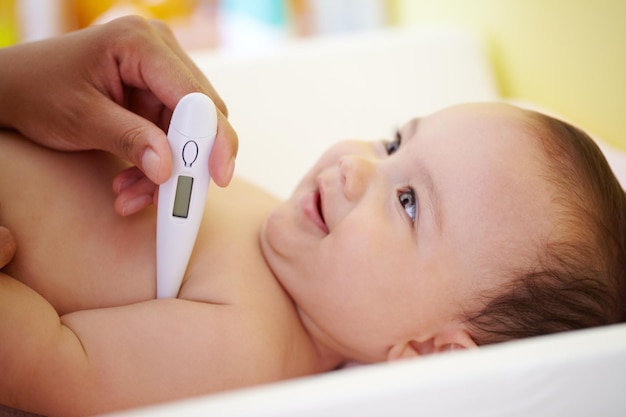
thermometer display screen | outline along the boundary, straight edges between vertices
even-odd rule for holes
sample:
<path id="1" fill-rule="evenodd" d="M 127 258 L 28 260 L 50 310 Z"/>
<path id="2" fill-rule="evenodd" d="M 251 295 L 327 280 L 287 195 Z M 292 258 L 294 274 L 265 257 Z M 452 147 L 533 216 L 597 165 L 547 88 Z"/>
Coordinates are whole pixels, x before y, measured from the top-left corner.
<path id="1" fill-rule="evenodd" d="M 183 218 L 187 218 L 189 210 L 192 190 L 193 184 L 193 177 L 181 175 L 178 178 L 173 209 L 173 216 Z"/>

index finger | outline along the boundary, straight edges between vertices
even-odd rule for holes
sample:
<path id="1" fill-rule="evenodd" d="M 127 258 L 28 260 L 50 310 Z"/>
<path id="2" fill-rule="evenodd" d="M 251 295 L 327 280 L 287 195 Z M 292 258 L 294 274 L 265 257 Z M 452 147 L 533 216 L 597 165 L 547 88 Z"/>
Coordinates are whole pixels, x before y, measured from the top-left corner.
<path id="1" fill-rule="evenodd" d="M 102 30 L 107 31 L 105 36 L 96 37 L 94 41 L 102 43 L 99 47 L 108 52 L 119 80 L 108 80 L 113 86 L 106 89 L 118 103 L 124 102 L 123 92 L 115 82 L 121 81 L 122 85 L 148 90 L 166 107 L 172 110 L 183 96 L 193 92 L 202 92 L 211 98 L 222 113 L 226 112 L 226 107 L 222 100 L 208 80 L 196 66 L 175 39 L 171 31 L 163 22 L 149 21 L 137 16 L 125 16 L 102 26 Z"/>
<path id="2" fill-rule="evenodd" d="M 149 21 L 153 26 L 161 35 L 161 37 L 171 50 L 184 64 L 194 77 L 200 84 L 204 93 L 210 97 L 214 103 L 218 111 L 218 129 L 214 146 L 211 153 L 209 164 L 212 179 L 218 185 L 223 187 L 228 185 L 232 178 L 235 167 L 235 161 L 238 150 L 238 138 L 236 133 L 228 121 L 228 111 L 226 105 L 205 75 L 197 66 L 176 40 L 170 28 L 162 22 L 157 20 Z"/>
<path id="3" fill-rule="evenodd" d="M 198 83 L 201 88 L 201 91 L 210 97 L 219 111 L 227 118 L 228 116 L 228 110 L 226 105 L 206 76 L 197 66 L 187 53 L 183 49 L 176 39 L 169 26 L 167 26 L 164 22 L 157 20 L 151 20 L 150 23 L 159 33 L 162 39 L 170 49 L 186 67 Z"/>
<path id="4" fill-rule="evenodd" d="M 119 19 L 129 24 L 140 26 L 135 32 L 152 33 L 150 42 L 145 42 L 145 38 L 139 37 L 131 38 L 130 45 L 112 49 L 119 65 L 119 73 L 125 83 L 134 87 L 147 89 L 169 109 L 173 110 L 183 96 L 192 92 L 202 92 L 212 99 L 218 111 L 218 130 L 214 147 L 210 159 L 209 164 L 214 182 L 220 186 L 227 186 L 233 176 L 234 164 L 238 149 L 238 140 L 237 135 L 228 121 L 226 106 L 209 81 L 177 42 L 168 26 L 158 21 L 146 21 L 140 18 L 132 17 Z M 138 48 L 133 42 L 139 43 Z"/>

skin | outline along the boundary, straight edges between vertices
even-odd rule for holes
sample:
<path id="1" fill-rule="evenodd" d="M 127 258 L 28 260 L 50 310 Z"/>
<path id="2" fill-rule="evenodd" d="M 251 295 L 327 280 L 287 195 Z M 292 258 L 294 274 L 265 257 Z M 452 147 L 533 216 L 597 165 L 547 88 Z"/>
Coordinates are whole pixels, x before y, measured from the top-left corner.
<path id="1" fill-rule="evenodd" d="M 6 131 L 0 135 L 0 218 L 14 233 L 18 251 L 0 275 L 0 338 L 5 342 L 0 345 L 0 403 L 49 415 L 91 414 L 192 396 L 330 370 L 349 360 L 375 362 L 475 346 L 462 321 L 458 318 L 463 309 L 473 307 L 480 292 L 500 287 L 502 262 L 521 265 L 528 262 L 547 222 L 548 188 L 539 174 L 542 160 L 535 140 L 525 131 L 522 112 L 502 105 L 469 105 L 448 109 L 404 126 L 401 146 L 389 156 L 384 142 L 342 142 L 329 149 L 305 177 L 289 200 L 281 203 L 259 189 L 235 178 L 227 189 L 211 187 L 199 236 L 177 299 L 155 300 L 155 210 L 150 208 L 130 217 L 119 217 L 112 208 L 116 195 L 107 184 L 129 165 L 102 152 L 63 153 L 44 149 Z M 406 193 L 410 186 L 415 191 L 416 211 Z M 437 209 L 427 174 L 437 189 Z M 317 195 L 321 196 L 321 213 L 317 208 Z"/>

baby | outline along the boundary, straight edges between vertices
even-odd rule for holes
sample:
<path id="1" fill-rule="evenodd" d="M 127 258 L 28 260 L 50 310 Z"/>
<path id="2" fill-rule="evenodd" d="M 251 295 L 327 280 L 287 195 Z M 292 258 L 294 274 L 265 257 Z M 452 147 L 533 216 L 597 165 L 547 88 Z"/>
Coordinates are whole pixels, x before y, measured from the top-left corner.
<path id="1" fill-rule="evenodd" d="M 551 118 L 499 103 L 458 105 L 405 124 L 392 141 L 371 142 L 345 141 L 330 148 L 300 183 L 289 200 L 283 202 L 236 178 L 227 189 L 211 188 L 199 235 L 177 299 L 155 299 L 155 208 L 125 218 L 115 214 L 110 182 L 127 164 L 102 152 L 64 153 L 44 149 L 12 133 L 0 132 L 0 221 L 15 233 L 18 251 L 0 275 L 0 403 L 47 415 L 83 415 L 110 411 L 328 371 L 349 361 L 376 362 L 414 357 L 524 337 L 624 321 L 626 197 L 597 147 L 584 133 Z"/>

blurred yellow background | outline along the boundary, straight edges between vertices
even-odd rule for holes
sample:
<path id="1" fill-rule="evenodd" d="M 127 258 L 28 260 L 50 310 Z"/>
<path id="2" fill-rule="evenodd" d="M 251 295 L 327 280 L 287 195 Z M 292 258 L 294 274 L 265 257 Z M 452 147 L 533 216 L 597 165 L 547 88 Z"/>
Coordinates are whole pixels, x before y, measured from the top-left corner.
<path id="1" fill-rule="evenodd" d="M 427 1 L 399 0 L 395 12 L 399 24 L 414 25 L 437 22 L 455 23 L 473 29 L 484 37 L 489 49 L 503 96 L 520 98 L 548 107 L 610 143 L 626 149 L 626 0 L 445 0 Z"/>
<path id="2" fill-rule="evenodd" d="M 185 15 L 191 13 L 197 2 L 194 0 L 161 0 L 157 1 L 133 0 L 71 0 L 75 5 L 77 13 L 77 22 L 79 27 L 83 27 L 89 25 L 92 21 L 105 12 L 115 4 L 127 4 L 137 8 L 137 12 L 155 17 L 159 19 L 166 19 Z"/>
<path id="3" fill-rule="evenodd" d="M 209 41 L 193 44 L 199 32 L 178 30 L 177 35 L 187 47 L 223 46 L 223 34 L 206 30 L 225 20 L 217 11 L 240 9 L 249 15 L 256 13 L 270 25 L 284 25 L 289 36 L 306 36 L 342 32 L 341 28 L 327 26 L 327 22 L 341 22 L 347 30 L 366 30 L 389 25 L 411 26 L 441 23 L 455 24 L 472 29 L 483 38 L 488 49 L 503 96 L 526 100 L 551 109 L 610 143 L 626 149 L 626 0 L 319 0 L 30 0 L 30 4 L 53 4 L 73 9 L 73 17 L 65 22 L 69 29 L 86 26 L 113 5 L 126 7 L 141 14 L 166 20 L 181 29 L 181 23 L 204 28 L 202 33 Z M 24 0 L 0 0 L 0 46 L 9 45 L 19 41 L 19 24 L 14 17 L 17 2 L 28 3 Z M 199 4 L 212 11 L 203 15 L 216 19 L 212 23 L 196 20 L 184 20 Z M 341 20 L 331 13 L 342 13 Z M 376 13 L 380 15 L 378 19 L 370 17 Z M 311 14 L 317 19 L 314 23 Z"/>

